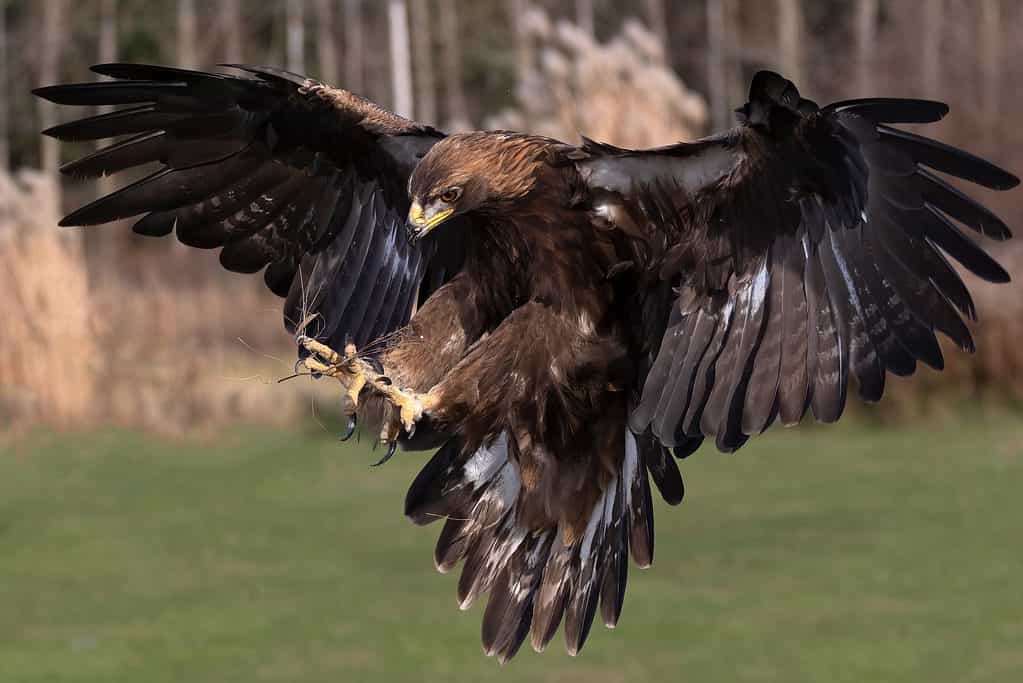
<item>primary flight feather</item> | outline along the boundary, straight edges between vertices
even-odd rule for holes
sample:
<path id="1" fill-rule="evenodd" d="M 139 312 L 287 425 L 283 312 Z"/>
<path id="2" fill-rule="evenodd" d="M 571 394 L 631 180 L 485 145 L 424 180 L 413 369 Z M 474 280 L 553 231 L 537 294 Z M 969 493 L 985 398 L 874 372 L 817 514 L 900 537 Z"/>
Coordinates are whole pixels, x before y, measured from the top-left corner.
<path id="1" fill-rule="evenodd" d="M 986 281 L 1007 282 L 1008 274 L 970 236 L 971 231 L 1001 241 L 1011 234 L 1001 219 L 947 181 L 948 175 L 1001 191 L 1017 186 L 1017 177 L 969 153 L 891 126 L 936 121 L 948 112 L 941 102 L 881 98 L 843 101 L 819 108 L 777 73 L 757 73 L 736 127 L 717 136 L 648 150 L 627 150 L 585 139 L 581 146 L 504 130 L 449 135 L 393 114 L 358 96 L 275 68 L 241 66 L 242 76 L 130 64 L 105 64 L 93 70 L 115 80 L 39 88 L 35 94 L 59 104 L 126 107 L 43 131 L 62 140 L 119 140 L 62 168 L 84 178 L 155 164 L 152 174 L 69 214 L 61 225 L 92 225 L 141 215 L 133 230 L 154 237 L 174 232 L 185 245 L 219 249 L 222 265 L 236 272 L 263 272 L 266 285 L 284 299 L 286 326 L 299 336 L 301 363 L 313 372 L 341 380 L 351 418 L 381 414 L 384 438 L 408 449 L 438 449 L 408 490 L 404 511 L 418 525 L 444 519 L 434 558 L 440 571 L 462 564 L 457 596 L 462 609 L 488 593 L 482 632 L 485 652 L 506 662 L 526 639 L 542 651 L 561 626 L 569 653 L 579 652 L 598 610 L 605 625 L 615 626 L 622 610 L 629 559 L 644 568 L 652 562 L 654 541 L 650 478 L 670 504 L 680 503 L 685 489 L 675 460 L 693 453 L 707 437 L 728 452 L 776 422 L 795 424 L 808 412 L 825 423 L 841 417 L 852 376 L 863 400 L 880 400 L 887 374 L 912 375 L 918 362 L 943 367 L 935 330 L 970 352 L 974 344 L 963 318 L 975 318 L 974 303 L 948 257 Z"/>

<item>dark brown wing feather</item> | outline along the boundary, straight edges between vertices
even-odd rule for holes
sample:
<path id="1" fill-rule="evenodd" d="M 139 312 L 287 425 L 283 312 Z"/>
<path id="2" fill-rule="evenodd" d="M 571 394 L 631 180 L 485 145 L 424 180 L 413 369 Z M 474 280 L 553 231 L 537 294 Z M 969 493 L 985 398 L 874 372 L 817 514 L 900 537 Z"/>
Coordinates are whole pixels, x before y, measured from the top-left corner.
<path id="1" fill-rule="evenodd" d="M 639 301 L 674 286 L 679 295 L 675 305 L 659 312 L 663 333 L 658 353 L 643 378 L 643 391 L 632 412 L 629 426 L 638 433 L 649 427 L 663 444 L 672 446 L 701 435 L 714 435 L 720 450 L 733 450 L 778 419 L 787 424 L 798 422 L 809 409 L 819 421 L 832 422 L 842 415 L 851 374 L 863 399 L 876 402 L 883 394 L 886 374 L 911 375 L 919 361 L 940 369 L 944 363 L 933 330 L 941 331 L 967 352 L 974 344 L 962 317 L 976 318 L 974 303 L 946 255 L 986 281 L 1007 282 L 1008 274 L 963 231 L 964 227 L 998 240 L 1009 238 L 1009 228 L 994 214 L 940 177 L 937 171 L 1001 191 L 1017 186 L 1018 178 L 976 156 L 887 124 L 935 122 L 948 112 L 944 103 L 893 99 L 848 100 L 819 109 L 779 75 L 761 71 L 752 83 L 749 102 L 741 111 L 739 128 L 702 141 L 643 151 L 629 151 L 588 142 L 572 157 L 598 215 L 627 215 L 632 225 L 647 226 L 649 244 L 661 246 L 660 283 L 637 293 Z"/>
<path id="2" fill-rule="evenodd" d="M 156 237 L 175 232 L 182 243 L 201 248 L 221 248 L 221 265 L 234 272 L 253 273 L 263 269 L 267 287 L 286 298 L 285 317 L 290 330 L 303 321 L 312 321 L 306 332 L 339 346 L 349 339 L 361 346 L 407 321 L 424 277 L 433 289 L 457 268 L 457 258 L 436 262 L 437 243 L 429 240 L 412 245 L 405 238 L 403 225 L 408 208 L 406 181 L 420 158 L 442 135 L 434 130 L 392 114 L 351 93 L 270 67 L 234 67 L 251 75 L 243 77 L 146 65 L 104 64 L 92 70 L 116 80 L 43 87 L 34 94 L 65 106 L 128 106 L 116 111 L 59 125 L 44 132 L 61 140 L 120 139 L 62 168 L 66 174 L 93 177 L 157 163 L 156 171 L 67 215 L 61 225 L 92 225 L 141 215 L 133 230 Z"/>

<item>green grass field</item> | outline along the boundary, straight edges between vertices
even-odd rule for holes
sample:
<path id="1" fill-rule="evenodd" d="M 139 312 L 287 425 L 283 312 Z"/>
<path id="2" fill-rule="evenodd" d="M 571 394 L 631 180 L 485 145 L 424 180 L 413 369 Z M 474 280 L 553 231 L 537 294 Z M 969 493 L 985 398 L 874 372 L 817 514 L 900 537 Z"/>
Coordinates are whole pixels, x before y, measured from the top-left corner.
<path id="1" fill-rule="evenodd" d="M 402 516 L 403 494 L 423 457 L 406 453 L 381 469 L 371 469 L 369 450 L 302 433 L 237 430 L 213 442 L 169 441 L 122 432 L 30 436 L 0 447 L 0 681 L 174 682 L 488 680 L 573 681 L 1019 681 L 1023 670 L 1023 425 L 1007 417 L 972 426 L 949 424 L 897 429 L 861 426 L 778 431 L 729 456 L 705 450 L 681 464 L 689 493 L 679 508 L 658 505 L 656 561 L 652 570 L 632 572 L 622 622 L 614 633 L 597 625 L 580 657 L 568 658 L 558 638 L 543 656 L 526 648 L 505 668 L 482 656 L 478 638 L 482 604 L 463 614 L 455 608 L 455 576 L 435 574 L 430 553 L 439 527 L 414 528 Z"/>

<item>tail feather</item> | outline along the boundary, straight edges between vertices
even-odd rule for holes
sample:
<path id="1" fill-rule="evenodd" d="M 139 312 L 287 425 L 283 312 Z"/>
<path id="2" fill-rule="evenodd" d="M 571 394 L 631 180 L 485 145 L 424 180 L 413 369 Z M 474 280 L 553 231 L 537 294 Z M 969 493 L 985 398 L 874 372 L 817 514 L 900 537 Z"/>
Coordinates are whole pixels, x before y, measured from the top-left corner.
<path id="1" fill-rule="evenodd" d="M 622 610 L 628 573 L 629 533 L 630 522 L 628 506 L 626 500 L 628 485 L 624 476 L 618 476 L 616 484 L 616 492 L 610 524 L 606 532 L 603 561 L 604 569 L 603 583 L 600 590 L 600 606 L 602 620 L 606 627 L 612 628 L 616 626 Z"/>
<path id="2" fill-rule="evenodd" d="M 611 525 L 617 484 L 617 476 L 606 488 L 594 508 L 579 546 L 577 558 L 578 567 L 574 573 L 572 590 L 566 609 L 564 634 L 568 653 L 574 656 L 580 651 L 588 635 L 595 615 L 603 579 L 605 550 L 604 546 L 606 531 Z"/>
<path id="3" fill-rule="evenodd" d="M 617 473 L 607 482 L 585 520 L 585 528 L 572 533 L 564 521 L 526 525 L 522 500 L 524 493 L 515 447 L 504 434 L 467 457 L 453 440 L 439 450 L 414 480 L 406 498 L 405 515 L 420 526 L 447 516 L 434 553 L 438 571 L 447 572 L 464 559 L 457 595 L 460 608 L 468 609 L 481 594 L 489 592 L 481 626 L 484 652 L 504 663 L 517 653 L 528 634 L 534 650 L 543 651 L 563 622 L 567 652 L 575 656 L 583 647 L 599 607 L 602 622 L 610 628 L 616 626 L 621 615 L 628 574 L 628 554 L 642 567 L 650 566 L 653 556 L 653 515 L 648 472 L 653 474 L 666 500 L 676 504 L 681 498 L 681 478 L 669 450 L 641 447 L 637 438 L 627 428 Z"/>
<path id="4" fill-rule="evenodd" d="M 496 655 L 502 664 L 509 660 L 515 655 L 528 634 L 533 614 L 535 596 L 544 572 L 554 534 L 550 529 L 536 533 L 529 533 L 508 560 L 491 588 L 482 624 L 482 640 L 485 653 L 489 656 Z"/>

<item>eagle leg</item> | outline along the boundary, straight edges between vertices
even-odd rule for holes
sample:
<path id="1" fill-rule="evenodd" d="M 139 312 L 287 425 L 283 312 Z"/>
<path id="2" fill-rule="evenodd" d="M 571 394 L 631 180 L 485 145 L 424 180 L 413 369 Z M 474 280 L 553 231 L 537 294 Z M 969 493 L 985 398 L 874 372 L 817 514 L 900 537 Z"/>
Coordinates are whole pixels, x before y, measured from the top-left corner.
<path id="1" fill-rule="evenodd" d="M 390 379 L 375 368 L 373 364 L 359 356 L 354 344 L 347 344 L 342 355 L 322 343 L 303 335 L 298 337 L 297 342 L 311 354 L 300 361 L 301 365 L 312 372 L 337 379 L 344 387 L 348 403 L 349 429 L 346 439 L 354 429 L 360 393 L 366 388 L 371 389 L 389 401 L 398 411 L 399 425 L 410 437 L 414 434 L 416 422 L 435 403 L 431 394 L 421 394 L 394 386 Z M 389 443 L 388 452 L 378 464 L 385 462 L 393 455 L 395 443 L 399 435 L 398 425 L 384 425 L 380 440 Z"/>

